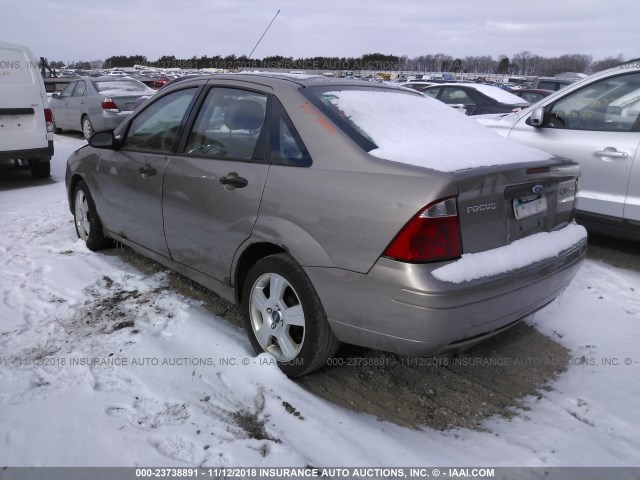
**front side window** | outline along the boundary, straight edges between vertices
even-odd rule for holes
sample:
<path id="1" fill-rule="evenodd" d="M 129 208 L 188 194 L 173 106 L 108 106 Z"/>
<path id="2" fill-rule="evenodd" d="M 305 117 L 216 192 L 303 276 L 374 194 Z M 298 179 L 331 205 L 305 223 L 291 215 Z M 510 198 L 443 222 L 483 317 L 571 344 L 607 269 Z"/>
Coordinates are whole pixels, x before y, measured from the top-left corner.
<path id="1" fill-rule="evenodd" d="M 67 98 L 72 96 L 75 86 L 76 88 L 77 82 L 73 82 L 63 89 L 59 96 L 59 98 Z"/>
<path id="2" fill-rule="evenodd" d="M 166 95 L 154 102 L 142 111 L 131 123 L 123 148 L 146 151 L 161 152 L 170 152 L 179 138 L 181 124 L 189 106 L 197 91 L 197 88 L 189 88 Z"/>
<path id="3" fill-rule="evenodd" d="M 185 147 L 185 154 L 189 156 L 238 160 L 258 160 L 263 159 L 263 153 L 258 146 L 265 121 L 267 94 L 231 88 L 212 88 L 208 93 L 206 98 L 201 107 Z"/>
<path id="4" fill-rule="evenodd" d="M 604 79 L 593 83 L 570 94 L 553 104 L 549 112 L 549 116 L 545 126 L 552 128 L 599 131 L 633 131 L 638 128 L 637 124 L 640 111 L 640 73 L 635 73 Z"/>

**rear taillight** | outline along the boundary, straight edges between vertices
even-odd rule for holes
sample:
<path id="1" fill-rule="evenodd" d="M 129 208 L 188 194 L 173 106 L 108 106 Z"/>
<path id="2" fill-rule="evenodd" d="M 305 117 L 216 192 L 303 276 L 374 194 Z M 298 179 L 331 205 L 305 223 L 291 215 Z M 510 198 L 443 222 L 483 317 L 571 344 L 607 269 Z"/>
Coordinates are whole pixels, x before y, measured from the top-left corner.
<path id="1" fill-rule="evenodd" d="M 430 204 L 410 220 L 396 236 L 384 252 L 383 256 L 402 261 L 415 263 L 441 261 L 453 259 L 460 257 L 462 253 L 462 246 L 459 221 L 457 210 L 456 197 L 451 197 Z"/>
<path id="2" fill-rule="evenodd" d="M 106 98 L 101 102 L 101 106 L 103 110 L 111 112 L 117 112 L 121 111 L 119 109 L 115 103 L 111 98 Z"/>
<path id="3" fill-rule="evenodd" d="M 54 130 L 54 126 L 53 117 L 52 113 L 50 109 L 44 109 L 44 113 L 46 126 L 46 129 L 48 133 L 52 133 Z"/>

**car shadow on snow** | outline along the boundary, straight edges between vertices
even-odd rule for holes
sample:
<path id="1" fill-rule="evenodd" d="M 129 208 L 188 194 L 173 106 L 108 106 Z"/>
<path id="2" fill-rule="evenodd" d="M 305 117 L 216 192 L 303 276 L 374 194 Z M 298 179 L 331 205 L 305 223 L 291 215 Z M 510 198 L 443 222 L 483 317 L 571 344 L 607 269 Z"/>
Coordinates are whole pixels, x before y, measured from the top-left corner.
<path id="1" fill-rule="evenodd" d="M 7 162 L 0 162 L 0 191 L 5 191 L 30 187 L 55 184 L 57 182 L 50 177 L 45 179 L 34 179 L 29 169 L 27 168 L 19 168 L 15 166 L 11 160 Z"/>
<path id="2" fill-rule="evenodd" d="M 587 254 L 587 258 L 602 261 L 616 267 L 640 271 L 640 256 L 638 253 L 638 241 L 627 240 L 596 233 L 589 232 Z"/>
<path id="3" fill-rule="evenodd" d="M 318 397 L 351 410 L 376 416 L 380 420 L 411 428 L 429 427 L 440 430 L 460 427 L 484 431 L 483 420 L 495 415 L 507 418 L 526 415 L 525 397 L 532 396 L 541 399 L 550 388 L 548 383 L 565 370 L 570 358 L 569 351 L 551 338 L 545 336 L 529 325 L 521 322 L 508 330 L 464 352 L 433 357 L 409 357 L 344 344 L 328 366 L 319 371 L 293 381 Z M 242 327 L 241 313 L 238 308 L 207 289 L 178 274 L 168 272 L 169 288 L 187 297 L 201 301 L 206 309 L 236 326 Z M 148 274 L 164 271 L 164 267 L 134 252 L 126 247 L 105 250 Z"/>
<path id="4" fill-rule="evenodd" d="M 548 382 L 565 369 L 569 359 L 568 350 L 525 323 L 520 323 L 512 328 L 464 352 L 428 357 L 412 357 L 343 345 L 332 363 L 339 364 L 297 380 L 300 385 L 321 397 L 349 409 L 374 415 L 379 419 L 412 428 L 426 426 L 440 430 L 460 427 L 484 431 L 483 420 L 496 414 L 507 418 L 526 415 L 525 397 L 531 395 L 540 399 L 549 388 Z"/>

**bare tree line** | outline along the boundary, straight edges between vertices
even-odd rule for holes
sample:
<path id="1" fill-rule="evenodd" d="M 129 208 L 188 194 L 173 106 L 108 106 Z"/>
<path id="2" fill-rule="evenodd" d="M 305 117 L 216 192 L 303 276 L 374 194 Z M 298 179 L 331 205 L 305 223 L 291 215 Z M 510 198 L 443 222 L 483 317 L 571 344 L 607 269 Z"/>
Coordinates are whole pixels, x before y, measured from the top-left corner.
<path id="1" fill-rule="evenodd" d="M 154 62 L 141 55 L 109 57 L 105 60 L 67 62 L 68 68 L 97 69 L 101 68 L 128 67 L 135 65 L 145 65 L 163 68 L 177 67 L 184 68 L 232 68 L 252 66 L 256 68 L 272 67 L 283 68 L 356 70 L 388 70 L 426 72 L 446 72 L 476 74 L 503 74 L 523 76 L 553 76 L 563 72 L 592 73 L 620 64 L 624 61 L 622 54 L 595 61 L 590 55 L 578 54 L 568 54 L 557 57 L 544 57 L 525 50 L 512 56 L 499 55 L 497 59 L 487 55 L 479 56 L 454 57 L 445 53 L 428 54 L 415 57 L 388 55 L 378 53 L 361 55 L 361 57 L 326 57 L 298 58 L 277 56 L 270 56 L 263 59 L 250 59 L 233 55 L 224 57 L 218 55 L 211 57 L 193 57 L 189 59 L 180 59 L 173 56 L 164 55 Z M 51 67 L 60 68 L 65 64 L 59 61 L 53 61 Z"/>
<path id="2" fill-rule="evenodd" d="M 524 51 L 514 55 L 510 58 L 505 55 L 500 55 L 496 60 L 491 56 L 467 56 L 463 58 L 455 58 L 449 55 L 440 53 L 434 55 L 430 54 L 411 58 L 405 56 L 401 57 L 402 69 L 410 71 L 475 73 L 479 74 L 492 73 L 528 76 L 553 76 L 563 72 L 592 73 L 620 64 L 624 61 L 622 54 L 615 57 L 608 57 L 601 60 L 593 61 L 592 56 L 581 54 L 568 54 L 557 57 L 544 57 Z"/>

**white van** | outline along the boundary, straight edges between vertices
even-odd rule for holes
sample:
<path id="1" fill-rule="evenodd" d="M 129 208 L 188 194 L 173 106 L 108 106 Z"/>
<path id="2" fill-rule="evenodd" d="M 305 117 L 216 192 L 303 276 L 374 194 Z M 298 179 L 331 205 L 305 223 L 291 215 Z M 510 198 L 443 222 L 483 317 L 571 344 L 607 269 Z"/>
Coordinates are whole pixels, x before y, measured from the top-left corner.
<path id="1" fill-rule="evenodd" d="M 47 178 L 50 174 L 50 161 L 53 154 L 53 119 L 49 107 L 43 80 L 36 59 L 27 47 L 10 43 L 0 42 L 0 161 L 13 161 L 17 167 L 29 168 L 34 178 Z"/>

